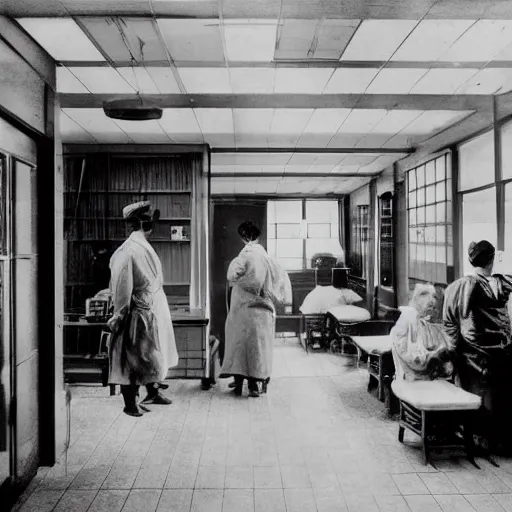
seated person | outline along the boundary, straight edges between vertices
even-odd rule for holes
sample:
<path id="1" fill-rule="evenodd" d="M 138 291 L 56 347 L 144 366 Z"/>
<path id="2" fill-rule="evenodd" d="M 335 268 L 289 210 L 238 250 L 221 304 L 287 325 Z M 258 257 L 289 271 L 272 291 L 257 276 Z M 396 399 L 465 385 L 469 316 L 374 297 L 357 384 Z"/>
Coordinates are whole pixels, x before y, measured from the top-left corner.
<path id="1" fill-rule="evenodd" d="M 395 364 L 396 380 L 404 380 L 409 381 L 424 380 L 447 379 L 451 377 L 453 372 L 453 365 L 451 361 L 451 347 L 442 325 L 432 323 L 431 318 L 435 310 L 436 298 L 436 292 L 434 286 L 430 284 L 416 284 L 409 306 L 401 307 L 402 314 L 390 332 L 392 343 L 392 351 Z"/>

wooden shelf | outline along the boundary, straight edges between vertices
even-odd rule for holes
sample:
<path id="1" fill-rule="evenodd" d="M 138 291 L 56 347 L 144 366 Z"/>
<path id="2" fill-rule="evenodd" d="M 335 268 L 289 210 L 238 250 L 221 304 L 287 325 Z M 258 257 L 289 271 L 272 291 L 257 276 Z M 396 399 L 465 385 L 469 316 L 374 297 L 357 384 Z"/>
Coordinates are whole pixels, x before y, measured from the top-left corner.
<path id="1" fill-rule="evenodd" d="M 142 195 L 147 195 L 170 194 L 192 194 L 192 190 L 177 190 L 171 189 L 169 190 L 156 190 L 152 191 L 124 190 L 81 190 L 81 194 L 119 194 Z M 79 190 L 67 190 L 63 193 L 72 194 L 77 194 Z"/>
<path id="2" fill-rule="evenodd" d="M 122 221 L 127 220 L 122 217 L 98 217 L 94 216 L 88 217 L 80 216 L 76 217 L 72 216 L 68 216 L 64 218 L 67 220 L 103 220 L 107 222 L 110 221 Z M 161 217 L 158 221 L 185 221 L 189 222 L 192 220 L 191 217 L 169 217 L 165 218 Z"/>

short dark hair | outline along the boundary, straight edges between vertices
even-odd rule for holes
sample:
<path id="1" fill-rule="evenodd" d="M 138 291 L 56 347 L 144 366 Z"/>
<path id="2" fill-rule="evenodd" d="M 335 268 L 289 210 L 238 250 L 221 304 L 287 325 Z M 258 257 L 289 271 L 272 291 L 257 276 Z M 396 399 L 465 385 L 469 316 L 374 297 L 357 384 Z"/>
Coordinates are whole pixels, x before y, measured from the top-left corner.
<path id="1" fill-rule="evenodd" d="M 254 241 L 258 239 L 261 234 L 259 227 L 250 221 L 246 221 L 239 225 L 238 229 L 238 233 L 243 240 L 250 241 Z"/>
<path id="2" fill-rule="evenodd" d="M 141 215 L 131 217 L 127 219 L 127 223 L 133 231 L 138 231 L 142 229 L 147 232 L 152 230 L 154 222 L 151 216 L 147 214 L 139 214 Z"/>

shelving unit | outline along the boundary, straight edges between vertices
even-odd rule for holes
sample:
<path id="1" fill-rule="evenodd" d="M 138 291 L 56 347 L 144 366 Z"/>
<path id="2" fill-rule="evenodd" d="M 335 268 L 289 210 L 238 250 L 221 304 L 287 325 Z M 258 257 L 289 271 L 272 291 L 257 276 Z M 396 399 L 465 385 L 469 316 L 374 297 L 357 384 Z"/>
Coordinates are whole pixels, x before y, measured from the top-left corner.
<path id="1" fill-rule="evenodd" d="M 151 241 L 162 262 L 165 282 L 164 288 L 171 305 L 188 306 L 190 279 L 192 200 L 192 166 L 186 163 L 187 155 L 179 156 L 185 162 L 177 169 L 172 160 L 166 156 L 143 157 L 123 156 L 107 154 L 93 154 L 82 156 L 65 156 L 65 235 L 67 242 L 67 262 L 66 311 L 77 310 L 83 307 L 86 299 L 109 284 L 95 280 L 93 264 L 95 250 L 101 248 L 111 254 L 128 236 L 126 224 L 122 217 L 122 210 L 127 204 L 148 199 L 154 208 L 160 209 L 161 217 L 155 228 Z M 173 226 L 183 226 L 184 240 L 172 240 L 170 232 Z"/>
<path id="2" fill-rule="evenodd" d="M 204 146 L 184 148 L 131 145 L 128 152 L 126 146 L 68 146 L 64 147 L 65 202 L 64 225 L 66 271 L 65 280 L 66 285 L 65 312 L 74 318 L 84 312 L 86 299 L 109 286 L 109 262 L 111 254 L 129 237 L 128 227 L 122 217 L 123 207 L 138 201 L 147 200 L 162 213 L 150 240 L 162 263 L 165 291 L 172 315 L 177 347 L 180 356 L 179 365 L 169 371 L 168 378 L 201 378 L 207 376 L 208 344 L 209 289 L 204 270 L 208 265 L 209 160 Z M 82 322 L 65 322 L 64 339 L 65 368 L 69 370 L 66 377 L 73 381 L 90 378 L 90 360 L 97 353 L 99 342 L 99 330 L 89 328 Z M 182 226 L 183 240 L 171 239 L 171 228 Z M 100 266 L 94 257 L 102 252 Z"/>

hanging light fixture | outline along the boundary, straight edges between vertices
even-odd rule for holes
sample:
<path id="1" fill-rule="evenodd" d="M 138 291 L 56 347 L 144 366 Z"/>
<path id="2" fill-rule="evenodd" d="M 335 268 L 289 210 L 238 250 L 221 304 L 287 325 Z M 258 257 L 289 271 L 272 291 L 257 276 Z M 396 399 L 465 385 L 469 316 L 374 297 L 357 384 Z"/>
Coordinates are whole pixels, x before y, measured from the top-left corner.
<path id="1" fill-rule="evenodd" d="M 163 118 L 162 117 L 163 112 L 161 108 L 146 104 L 143 99 L 139 97 L 138 99 L 128 99 L 112 100 L 104 102 L 103 107 L 106 116 L 113 119 L 135 121 L 155 120 Z"/>

